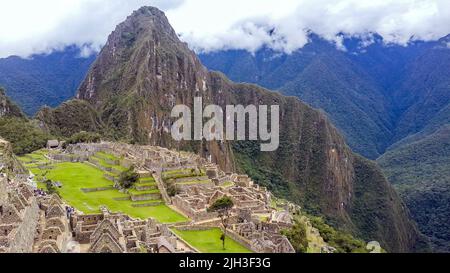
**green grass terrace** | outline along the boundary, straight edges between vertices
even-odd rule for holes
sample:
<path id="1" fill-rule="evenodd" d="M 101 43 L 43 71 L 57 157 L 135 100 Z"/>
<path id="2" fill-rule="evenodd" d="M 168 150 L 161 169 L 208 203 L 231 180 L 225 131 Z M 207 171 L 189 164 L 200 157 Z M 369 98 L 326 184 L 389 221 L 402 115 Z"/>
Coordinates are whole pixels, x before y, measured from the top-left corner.
<path id="1" fill-rule="evenodd" d="M 198 250 L 203 253 L 251 253 L 253 252 L 242 245 L 227 236 L 225 242 L 225 250 L 222 246 L 222 242 L 220 239 L 222 232 L 219 228 L 212 228 L 207 230 L 184 230 L 172 229 L 172 231 L 184 240 L 189 244 Z"/>
<path id="2" fill-rule="evenodd" d="M 154 199 L 134 201 L 131 200 L 131 194 L 141 195 L 142 194 L 158 194 L 159 191 L 152 177 L 145 178 L 141 178 L 137 185 L 143 186 L 141 190 L 135 189 L 131 189 L 128 193 L 120 191 L 114 187 L 114 182 L 108 179 L 105 175 L 108 172 L 89 162 L 80 163 L 62 162 L 51 162 L 45 156 L 48 151 L 42 150 L 19 158 L 24 165 L 35 175 L 38 182 L 38 187 L 45 189 L 45 185 L 42 183 L 44 175 L 54 182 L 60 182 L 62 187 L 58 188 L 58 192 L 65 202 L 86 214 L 93 213 L 100 213 L 100 206 L 106 206 L 111 212 L 121 212 L 134 218 L 145 219 L 152 217 L 163 223 L 171 223 L 184 222 L 188 220 L 187 218 L 165 205 L 162 199 Z M 95 155 L 96 159 L 105 159 L 97 162 L 102 166 L 106 165 L 115 170 L 125 170 L 125 167 L 119 165 L 109 164 L 113 161 L 117 162 L 120 160 L 112 155 L 103 153 Z"/>

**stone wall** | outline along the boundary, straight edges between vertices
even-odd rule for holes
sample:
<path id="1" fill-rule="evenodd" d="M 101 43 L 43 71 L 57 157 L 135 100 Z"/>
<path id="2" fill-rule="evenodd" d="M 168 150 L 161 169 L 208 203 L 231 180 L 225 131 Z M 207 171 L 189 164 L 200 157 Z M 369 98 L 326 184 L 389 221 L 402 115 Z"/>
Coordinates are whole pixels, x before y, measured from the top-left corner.
<path id="1" fill-rule="evenodd" d="M 0 174 L 0 206 L 7 204 L 8 199 L 8 195 L 6 189 L 7 177 Z"/>
<path id="2" fill-rule="evenodd" d="M 28 253 L 32 252 L 32 249 L 35 237 L 36 227 L 38 223 L 39 215 L 39 208 L 37 203 L 36 198 L 32 197 L 31 201 L 29 206 L 25 208 L 24 213 L 23 221 L 16 230 L 16 234 L 14 238 L 10 243 L 10 253 Z"/>
<path id="3" fill-rule="evenodd" d="M 254 252 L 258 252 L 253 246 L 250 240 L 248 240 L 238 234 L 232 230 L 227 230 L 227 236 L 228 236 L 232 239 L 241 244 L 247 248 Z"/>
<path id="4" fill-rule="evenodd" d="M 114 188 L 113 186 L 109 186 L 107 187 L 91 188 L 80 188 L 82 189 L 79 189 L 85 193 L 95 192 L 102 191 L 113 190 Z"/>
<path id="5" fill-rule="evenodd" d="M 131 195 L 131 200 L 134 201 L 144 201 L 153 200 L 157 200 L 162 198 L 160 193 L 150 193 L 152 194 L 147 194 Z"/>

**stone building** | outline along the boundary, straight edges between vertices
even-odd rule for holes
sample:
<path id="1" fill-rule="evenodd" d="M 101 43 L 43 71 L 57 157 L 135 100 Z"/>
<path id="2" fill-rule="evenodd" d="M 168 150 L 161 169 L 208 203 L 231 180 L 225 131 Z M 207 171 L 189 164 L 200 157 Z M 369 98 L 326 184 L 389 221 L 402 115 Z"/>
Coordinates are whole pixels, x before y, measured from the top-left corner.
<path id="1" fill-rule="evenodd" d="M 88 245 L 88 252 L 97 253 L 131 253 L 146 252 L 150 253 L 169 252 L 178 252 L 176 248 L 176 238 L 166 225 L 158 223 L 155 219 L 149 219 L 145 221 L 133 219 L 125 215 L 118 213 L 111 213 L 104 209 L 101 214 L 84 215 L 76 214 L 72 216 L 71 223 L 73 230 L 74 239 L 81 244 Z"/>
<path id="2" fill-rule="evenodd" d="M 126 252 L 126 249 L 124 237 L 121 233 L 117 224 L 110 219 L 103 219 L 97 226 L 93 232 L 90 237 L 90 245 L 89 252 L 94 253 L 122 253 Z"/>
<path id="3" fill-rule="evenodd" d="M 61 200 L 58 196 L 54 194 L 55 195 L 39 197 L 39 205 L 41 209 L 41 215 L 35 239 L 35 252 L 44 253 L 58 253 L 64 251 L 66 245 L 71 236 L 69 228 L 69 221 L 67 213 Z"/>
<path id="4" fill-rule="evenodd" d="M 8 179 L 7 176 L 0 176 L 0 252 L 23 253 L 32 252 L 35 234 L 39 216 L 39 207 L 33 193 L 27 185 L 21 184 L 8 188 L 7 183 Z"/>
<path id="5" fill-rule="evenodd" d="M 46 145 L 47 149 L 56 149 L 60 147 L 60 144 L 58 140 L 48 140 Z"/>

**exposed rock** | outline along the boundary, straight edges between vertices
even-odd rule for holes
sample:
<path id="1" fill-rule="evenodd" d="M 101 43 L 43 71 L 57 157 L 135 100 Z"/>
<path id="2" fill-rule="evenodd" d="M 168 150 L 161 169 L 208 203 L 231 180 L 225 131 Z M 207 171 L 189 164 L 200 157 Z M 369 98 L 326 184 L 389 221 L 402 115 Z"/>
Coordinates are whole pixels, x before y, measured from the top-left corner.
<path id="1" fill-rule="evenodd" d="M 16 117 L 23 118 L 25 117 L 24 113 L 20 110 L 20 108 L 7 97 L 4 89 L 0 87 L 0 117 Z"/>

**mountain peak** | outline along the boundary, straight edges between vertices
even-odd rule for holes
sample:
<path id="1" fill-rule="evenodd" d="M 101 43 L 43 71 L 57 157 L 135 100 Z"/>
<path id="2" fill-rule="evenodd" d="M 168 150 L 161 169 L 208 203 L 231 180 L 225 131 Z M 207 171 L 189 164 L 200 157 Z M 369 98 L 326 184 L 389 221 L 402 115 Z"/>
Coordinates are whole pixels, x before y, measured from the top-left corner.
<path id="1" fill-rule="evenodd" d="M 181 42 L 163 12 L 154 7 L 142 7 L 131 15 L 111 33 L 105 46 L 102 50 L 84 82 L 80 85 L 77 98 L 96 102 L 115 95 L 121 90 L 134 91 L 142 95 L 147 94 L 151 91 L 155 93 L 161 93 L 161 96 L 167 95 L 167 91 L 175 91 L 179 89 L 189 89 L 194 90 L 203 84 L 207 77 L 207 71 L 200 62 L 194 52 L 189 49 L 186 43 Z M 177 82 L 176 86 L 172 85 Z"/>
<path id="2" fill-rule="evenodd" d="M 179 42 L 180 42 L 176 33 L 170 24 L 168 20 L 163 11 L 162 11 L 157 8 L 149 6 L 144 6 L 137 10 L 132 13 L 125 21 L 118 25 L 116 29 L 111 35 L 118 34 L 122 35 L 122 38 L 131 38 L 130 34 L 134 34 L 136 37 L 140 35 L 144 35 L 147 33 L 154 32 L 161 36 L 161 35 L 169 37 Z M 107 39 L 110 40 L 111 36 Z"/>
<path id="3" fill-rule="evenodd" d="M 142 7 L 135 11 L 130 15 L 130 17 L 137 16 L 146 16 L 153 17 L 151 16 L 161 17 L 165 17 L 165 16 L 164 12 L 155 7 L 151 6 L 142 6 Z"/>

